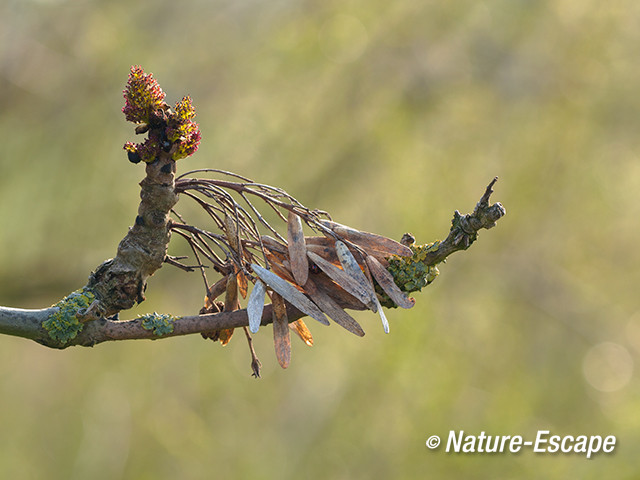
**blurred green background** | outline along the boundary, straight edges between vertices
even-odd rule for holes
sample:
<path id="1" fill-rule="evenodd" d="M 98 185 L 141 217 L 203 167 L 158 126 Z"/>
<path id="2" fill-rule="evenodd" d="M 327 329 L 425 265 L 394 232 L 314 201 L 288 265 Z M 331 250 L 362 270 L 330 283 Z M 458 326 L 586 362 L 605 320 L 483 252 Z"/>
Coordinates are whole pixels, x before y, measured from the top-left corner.
<path id="1" fill-rule="evenodd" d="M 508 215 L 466 252 L 452 255 L 434 284 L 418 295 L 415 309 L 389 311 L 391 335 L 384 335 L 376 314 L 357 314 L 368 334 L 360 340 L 336 326 L 325 328 L 308 321 L 317 343 L 310 349 L 294 338 L 291 367 L 283 372 L 274 358 L 270 327 L 256 336 L 264 379 L 252 380 L 245 341 L 240 334 L 225 348 L 194 336 L 154 342 L 132 341 L 56 352 L 13 336 L 0 338 L 0 477 L 5 478 L 107 479 L 296 478 L 637 478 L 640 419 L 640 382 L 635 368 L 640 351 L 639 265 L 640 211 L 640 3 L 631 0 L 479 1 L 279 0 L 209 0 L 172 2 L 5 0 L 0 6 L 0 305 L 46 307 L 85 283 L 89 272 L 111 255 L 135 218 L 142 167 L 129 164 L 121 145 L 135 136 L 121 113 L 122 91 L 131 64 L 140 64 L 158 79 L 171 103 L 190 93 L 196 106 L 204 140 L 196 156 L 179 162 L 179 170 L 215 166 L 283 187 L 308 206 L 329 210 L 337 221 L 396 238 L 410 230 L 422 244 L 446 236 L 454 209 L 469 213 L 493 176 L 500 176 L 493 199 L 504 203 Z M 588 460 L 579 455 L 454 455 L 424 447 L 428 436 L 458 430 L 533 438 L 539 429 L 562 435 L 617 435 L 617 451 Z M 187 314 L 197 312 L 203 296 L 200 277 L 165 267 L 149 281 L 148 300 L 129 315 L 153 311 Z M 172 251 L 183 248 L 175 237 Z"/>

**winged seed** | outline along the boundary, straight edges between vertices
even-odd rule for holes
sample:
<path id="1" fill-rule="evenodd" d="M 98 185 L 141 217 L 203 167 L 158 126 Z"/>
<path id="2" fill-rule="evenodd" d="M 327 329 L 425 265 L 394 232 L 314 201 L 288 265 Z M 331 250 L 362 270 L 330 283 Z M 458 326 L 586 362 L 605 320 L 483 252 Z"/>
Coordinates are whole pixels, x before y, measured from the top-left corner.
<path id="1" fill-rule="evenodd" d="M 362 247 L 367 251 L 369 247 L 373 247 L 377 250 L 388 251 L 388 255 L 395 254 L 401 256 L 411 256 L 413 253 L 411 249 L 392 239 L 376 234 L 360 231 L 338 223 L 326 220 L 320 220 L 321 224 L 338 235 Z"/>
<path id="2" fill-rule="evenodd" d="M 251 264 L 251 267 L 258 277 L 290 303 L 297 308 L 303 313 L 313 318 L 324 325 L 329 325 L 329 321 L 318 307 L 292 285 L 270 271 L 256 264 Z"/>
<path id="3" fill-rule="evenodd" d="M 247 305 L 247 312 L 249 320 L 249 328 L 252 333 L 257 333 L 260 325 L 264 306 L 264 299 L 266 291 L 265 285 L 262 281 L 258 280 L 255 284 L 249 297 Z"/>
<path id="4" fill-rule="evenodd" d="M 304 236 L 300 217 L 293 212 L 289 212 L 287 221 L 288 227 L 288 249 L 292 272 L 297 285 L 304 286 L 307 281 L 309 269 Z"/>
<path id="5" fill-rule="evenodd" d="M 291 346 L 286 307 L 283 297 L 276 293 L 272 297 L 273 311 L 273 326 L 274 344 L 277 360 L 281 367 L 285 369 L 289 366 L 291 355 Z"/>
<path id="6" fill-rule="evenodd" d="M 339 325 L 355 335 L 362 337 L 365 333 L 361 326 L 342 308 L 328 295 L 324 292 L 318 289 L 313 281 L 310 278 L 305 286 L 305 289 L 313 301 L 333 320 Z"/>
<path id="7" fill-rule="evenodd" d="M 302 319 L 289 323 L 289 328 L 295 332 L 304 343 L 308 346 L 313 346 L 313 338 L 311 333 Z"/>
<path id="8" fill-rule="evenodd" d="M 307 251 L 308 257 L 330 278 L 339 285 L 346 291 L 373 311 L 376 312 L 377 310 L 375 305 L 372 301 L 366 289 L 354 280 L 352 276 L 348 275 L 345 271 L 332 264 L 313 252 Z"/>
<path id="9" fill-rule="evenodd" d="M 376 300 L 376 295 L 373 286 L 366 277 L 360 268 L 355 258 L 346 245 L 338 239 L 335 244 L 336 252 L 339 260 L 345 272 L 363 287 L 368 296 L 368 302 L 365 302 L 374 313 L 377 311 Z"/>
<path id="10" fill-rule="evenodd" d="M 389 332 L 389 324 L 387 319 L 379 302 L 376 297 L 376 301 L 378 308 L 378 312 L 381 318 L 383 326 L 384 331 L 387 335 Z"/>
<path id="11" fill-rule="evenodd" d="M 384 291 L 395 304 L 405 309 L 412 308 L 415 304 L 415 300 L 406 296 L 395 283 L 392 275 L 380 263 L 375 257 L 369 255 L 366 258 L 366 262 L 369 269 L 375 279 Z"/>

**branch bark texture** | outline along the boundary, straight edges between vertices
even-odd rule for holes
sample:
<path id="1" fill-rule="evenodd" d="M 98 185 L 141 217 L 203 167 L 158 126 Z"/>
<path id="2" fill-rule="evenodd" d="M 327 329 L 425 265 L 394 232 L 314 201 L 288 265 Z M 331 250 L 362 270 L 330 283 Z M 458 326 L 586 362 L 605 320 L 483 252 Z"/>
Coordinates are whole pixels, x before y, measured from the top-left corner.
<path id="1" fill-rule="evenodd" d="M 93 292 L 96 298 L 83 315 L 82 321 L 88 321 L 111 316 L 121 311 L 126 310 L 143 301 L 148 278 L 161 267 L 166 257 L 170 235 L 170 211 L 179 199 L 175 191 L 175 164 L 169 153 L 163 153 L 153 162 L 146 165 L 146 176 L 141 183 L 141 200 L 135 222 L 123 240 L 119 244 L 116 257 L 101 264 L 90 276 L 87 288 Z"/>

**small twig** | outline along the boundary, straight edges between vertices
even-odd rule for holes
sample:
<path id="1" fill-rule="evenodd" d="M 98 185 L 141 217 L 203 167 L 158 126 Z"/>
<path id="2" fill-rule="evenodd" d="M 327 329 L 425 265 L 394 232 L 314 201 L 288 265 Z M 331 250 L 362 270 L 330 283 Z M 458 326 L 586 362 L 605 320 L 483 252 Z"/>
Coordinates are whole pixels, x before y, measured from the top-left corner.
<path id="1" fill-rule="evenodd" d="M 433 266 L 441 262 L 454 252 L 461 250 L 465 250 L 477 239 L 478 231 L 482 229 L 489 229 L 495 226 L 497 221 L 506 214 L 505 208 L 498 202 L 492 205 L 489 204 L 490 197 L 493 192 L 492 188 L 498 179 L 496 176 L 487 187 L 483 195 L 472 213 L 463 216 L 456 209 L 449 234 L 445 240 L 439 243 L 438 248 L 434 251 L 427 253 L 424 262 L 426 265 Z"/>
<path id="2" fill-rule="evenodd" d="M 177 261 L 177 259 L 189 258 L 185 256 L 177 257 L 172 257 L 168 255 L 165 258 L 164 262 L 168 264 L 179 268 L 187 272 L 192 272 L 197 269 L 208 268 L 206 265 L 200 264 L 193 266 L 185 265 Z"/>
<path id="3" fill-rule="evenodd" d="M 256 378 L 260 378 L 261 367 L 261 363 L 256 354 L 253 342 L 253 339 L 248 328 L 249 327 L 244 326 L 243 329 L 246 336 L 251 356 L 252 361 L 251 362 L 252 375 Z"/>

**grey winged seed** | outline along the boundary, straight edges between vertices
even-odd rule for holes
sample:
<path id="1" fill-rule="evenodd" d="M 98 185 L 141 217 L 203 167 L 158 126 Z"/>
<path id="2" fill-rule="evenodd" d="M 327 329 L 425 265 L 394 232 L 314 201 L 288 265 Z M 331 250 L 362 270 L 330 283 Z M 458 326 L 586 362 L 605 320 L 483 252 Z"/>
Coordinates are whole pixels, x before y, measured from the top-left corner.
<path id="1" fill-rule="evenodd" d="M 376 297 L 376 301 L 378 308 L 378 312 L 381 318 L 381 319 L 383 326 L 384 331 L 387 335 L 389 332 L 389 324 L 385 314 L 384 315 L 383 309 L 379 302 L 377 298 Z"/>
<path id="2" fill-rule="evenodd" d="M 251 267 L 258 277 L 290 303 L 303 313 L 313 318 L 324 325 L 330 325 L 326 317 L 318 307 L 295 287 L 270 271 L 256 264 L 252 264 Z"/>
<path id="3" fill-rule="evenodd" d="M 372 301 L 366 289 L 354 280 L 352 276 L 348 275 L 345 271 L 332 264 L 313 252 L 307 251 L 308 257 L 330 278 L 339 285 L 347 292 L 375 312 L 377 311 L 377 307 Z"/>
<path id="4" fill-rule="evenodd" d="M 249 297 L 247 305 L 247 311 L 249 322 L 249 328 L 252 333 L 257 333 L 260 325 L 264 306 L 264 299 L 266 291 L 265 285 L 262 281 L 258 280 L 255 284 Z"/>
<path id="5" fill-rule="evenodd" d="M 366 277 L 357 262 L 355 258 L 347 246 L 342 241 L 338 240 L 335 243 L 335 247 L 338 258 L 345 272 L 364 289 L 368 296 L 368 302 L 365 303 L 373 312 L 377 312 L 376 297 L 374 287 Z"/>
<path id="6" fill-rule="evenodd" d="M 415 300 L 409 297 L 396 285 L 392 275 L 382 265 L 375 257 L 368 255 L 365 259 L 371 273 L 380 286 L 393 302 L 400 307 L 405 309 L 412 308 L 415 304 Z"/>

